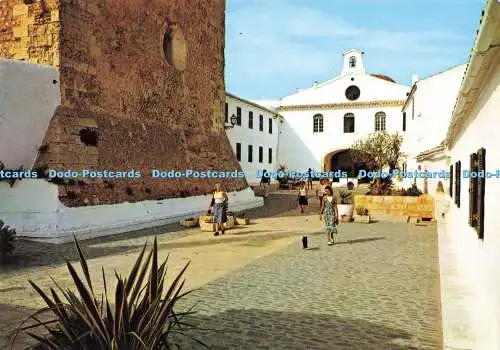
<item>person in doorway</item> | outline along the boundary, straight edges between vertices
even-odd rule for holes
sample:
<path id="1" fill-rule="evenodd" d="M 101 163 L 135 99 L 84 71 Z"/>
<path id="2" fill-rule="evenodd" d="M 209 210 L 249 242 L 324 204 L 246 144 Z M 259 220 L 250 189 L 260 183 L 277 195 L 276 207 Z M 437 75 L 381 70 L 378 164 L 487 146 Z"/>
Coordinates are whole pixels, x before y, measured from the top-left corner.
<path id="1" fill-rule="evenodd" d="M 313 188 L 313 172 L 311 168 L 309 168 L 308 171 L 307 188 L 312 190 Z"/>
<path id="2" fill-rule="evenodd" d="M 298 202 L 301 214 L 302 213 L 304 213 L 304 210 L 307 205 L 308 207 L 308 203 L 307 190 L 306 183 L 305 181 L 301 181 L 297 200 L 298 200 Z"/>
<path id="3" fill-rule="evenodd" d="M 220 183 L 215 184 L 215 188 L 209 209 L 209 213 L 211 208 L 211 212 L 214 218 L 213 227 L 214 236 L 218 236 L 219 232 L 224 235 L 225 231 L 225 222 L 227 222 L 227 209 L 228 197 L 226 192 L 221 187 Z"/>
<path id="4" fill-rule="evenodd" d="M 260 183 L 260 187 L 263 188 L 264 188 L 264 197 L 267 198 L 269 192 L 270 178 L 268 172 L 267 174 L 267 170 L 263 170 L 263 174 Z"/>
<path id="5" fill-rule="evenodd" d="M 326 231 L 327 241 L 327 245 L 335 245 L 335 236 L 337 233 L 336 225 L 338 225 L 338 214 L 337 199 L 333 193 L 332 187 L 326 185 L 325 191 L 325 195 L 323 199 L 320 211 L 319 217 L 324 223 Z"/>

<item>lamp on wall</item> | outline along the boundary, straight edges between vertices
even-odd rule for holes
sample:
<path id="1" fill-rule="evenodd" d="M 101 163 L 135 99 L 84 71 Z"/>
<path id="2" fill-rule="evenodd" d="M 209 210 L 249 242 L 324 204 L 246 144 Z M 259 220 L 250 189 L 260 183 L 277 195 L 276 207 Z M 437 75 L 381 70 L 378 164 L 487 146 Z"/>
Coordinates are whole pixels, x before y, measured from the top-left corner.
<path id="1" fill-rule="evenodd" d="M 230 124 L 225 124 L 224 127 L 226 129 L 231 129 L 237 124 L 238 118 L 235 114 L 233 114 L 230 119 Z"/>

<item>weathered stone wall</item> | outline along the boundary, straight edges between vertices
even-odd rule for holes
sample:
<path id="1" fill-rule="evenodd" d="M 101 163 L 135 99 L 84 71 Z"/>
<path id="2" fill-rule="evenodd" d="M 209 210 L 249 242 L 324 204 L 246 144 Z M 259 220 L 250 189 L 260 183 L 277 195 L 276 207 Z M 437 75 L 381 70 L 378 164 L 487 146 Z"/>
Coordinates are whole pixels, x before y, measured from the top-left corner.
<path id="1" fill-rule="evenodd" d="M 59 36 L 60 28 L 58 0 L 33 1 L 32 5 L 25 5 L 23 0 L 2 0 L 0 3 L 0 57 L 6 58 L 23 60 L 35 63 L 59 66 Z"/>
<path id="2" fill-rule="evenodd" d="M 37 162 L 37 166 L 66 170 L 92 169 L 117 171 L 134 169 L 142 172 L 142 179 L 109 181 L 80 179 L 61 189 L 61 199 L 68 205 L 100 204 L 197 195 L 209 192 L 217 180 L 195 179 L 151 179 L 150 168 L 169 170 L 173 169 L 226 170 L 240 169 L 223 128 L 223 106 L 225 98 L 224 77 L 224 32 L 225 4 L 223 0 L 107 0 L 64 0 L 51 12 L 51 20 L 60 12 L 61 32 L 58 45 L 53 35 L 51 45 L 45 44 L 46 52 L 59 48 L 60 57 L 51 61 L 48 54 L 31 55 L 32 48 L 28 47 L 27 54 L 19 48 L 19 40 L 12 37 L 18 28 L 24 28 L 38 3 L 27 6 L 20 1 L 3 3 L 2 16 L 7 11 L 8 23 L 2 44 L 2 56 L 23 59 L 39 63 L 60 64 L 61 105 L 53 117 Z M 227 190 L 237 190 L 247 187 L 245 179 L 221 180 Z M 97 145 L 82 143 L 81 130 L 97 136 Z M 33 25 L 28 24 L 28 42 L 36 42 L 40 36 L 36 34 Z"/>

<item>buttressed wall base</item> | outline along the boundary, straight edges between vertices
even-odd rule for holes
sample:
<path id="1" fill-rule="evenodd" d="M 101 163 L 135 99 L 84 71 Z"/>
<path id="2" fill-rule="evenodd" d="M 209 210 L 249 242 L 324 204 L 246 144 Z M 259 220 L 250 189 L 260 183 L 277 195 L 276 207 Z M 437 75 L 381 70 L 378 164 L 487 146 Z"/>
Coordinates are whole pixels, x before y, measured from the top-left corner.
<path id="1" fill-rule="evenodd" d="M 241 170 L 223 128 L 223 110 L 225 97 L 224 74 L 224 35 L 225 1 L 171 0 L 167 2 L 159 0 L 101 1 L 90 0 L 34 1 L 27 6 L 23 1 L 7 0 L 0 2 L 0 57 L 23 60 L 34 64 L 51 65 L 59 68 L 61 103 L 52 117 L 34 165 L 59 170 L 75 170 L 90 169 L 116 171 L 138 170 L 142 173 L 143 178 L 114 180 L 88 179 L 59 186 L 59 199 L 67 206 L 106 204 L 203 195 L 210 192 L 215 182 L 222 182 L 228 191 L 237 191 L 249 187 L 244 179 L 215 179 L 187 178 L 158 180 L 151 177 L 151 168 L 163 170 L 210 169 L 223 171 Z M 32 164 L 18 164 L 28 168 Z"/>

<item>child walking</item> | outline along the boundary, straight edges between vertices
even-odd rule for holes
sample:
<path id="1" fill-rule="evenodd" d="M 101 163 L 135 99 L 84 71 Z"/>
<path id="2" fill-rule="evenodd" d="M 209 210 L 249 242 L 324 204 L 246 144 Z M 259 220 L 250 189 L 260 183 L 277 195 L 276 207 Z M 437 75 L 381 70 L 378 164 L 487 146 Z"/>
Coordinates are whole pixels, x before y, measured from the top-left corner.
<path id="1" fill-rule="evenodd" d="M 325 195 L 323 198 L 322 202 L 319 216 L 320 220 L 323 220 L 325 226 L 328 245 L 334 245 L 335 242 L 334 237 L 337 233 L 336 225 L 338 224 L 338 213 L 337 200 L 333 193 L 332 186 L 325 186 Z"/>

